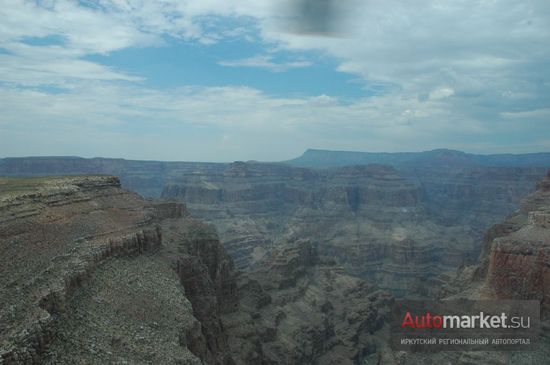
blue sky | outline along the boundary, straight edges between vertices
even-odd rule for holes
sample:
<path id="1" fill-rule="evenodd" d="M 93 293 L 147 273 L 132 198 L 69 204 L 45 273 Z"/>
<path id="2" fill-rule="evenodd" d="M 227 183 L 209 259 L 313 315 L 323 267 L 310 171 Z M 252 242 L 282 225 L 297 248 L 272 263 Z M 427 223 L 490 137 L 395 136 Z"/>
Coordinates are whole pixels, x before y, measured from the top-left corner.
<path id="1" fill-rule="evenodd" d="M 184 85 L 216 87 L 221 85 L 238 87 L 245 86 L 257 89 L 273 96 L 312 96 L 325 94 L 338 95 L 344 98 L 358 98 L 365 95 L 361 79 L 349 73 L 336 72 L 337 62 L 332 58 L 313 51 L 299 53 L 280 51 L 270 57 L 271 65 L 246 66 L 232 65 L 233 60 L 254 59 L 259 62 L 266 59 L 256 56 L 265 52 L 265 46 L 258 42 L 252 42 L 240 39 L 212 44 L 191 43 L 167 38 L 163 47 L 131 48 L 118 51 L 105 55 L 91 55 L 86 59 L 117 69 L 123 69 L 127 72 L 144 78 L 143 82 L 147 87 L 163 89 L 175 88 Z M 295 67 L 285 65 L 294 62 Z"/>
<path id="2" fill-rule="evenodd" d="M 550 151 L 550 2 L 543 0 L 396 1 L 350 0 L 332 8 L 334 23 L 305 22 L 309 15 L 296 12 L 298 0 L 185 1 L 179 0 L 148 1 L 118 0 L 76 1 L 13 1 L 0 8 L 0 156 L 63 155 L 118 157 L 137 159 L 217 161 L 250 160 L 276 161 L 295 157 L 308 148 L 369 151 L 419 151 L 437 148 L 450 148 L 479 153 L 517 153 Z"/>

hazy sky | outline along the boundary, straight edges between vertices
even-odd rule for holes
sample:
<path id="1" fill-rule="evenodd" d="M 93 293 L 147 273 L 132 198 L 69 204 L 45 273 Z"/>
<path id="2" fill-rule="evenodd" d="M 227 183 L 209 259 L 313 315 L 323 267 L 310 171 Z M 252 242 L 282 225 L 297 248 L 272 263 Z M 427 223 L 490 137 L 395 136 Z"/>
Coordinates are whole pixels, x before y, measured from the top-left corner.
<path id="1" fill-rule="evenodd" d="M 341 0 L 328 19 L 323 11 L 330 6 L 314 8 L 310 17 L 298 12 L 297 2 L 250 0 L 149 0 L 47 1 L 0 0 L 0 156 L 65 155 L 116 157 L 141 159 L 219 161 L 244 160 L 282 160 L 297 156 L 307 148 L 370 151 L 417 151 L 438 148 L 450 148 L 481 153 L 550 151 L 550 0 L 460 0 L 417 1 Z M 338 18 L 340 23 L 318 23 Z"/>

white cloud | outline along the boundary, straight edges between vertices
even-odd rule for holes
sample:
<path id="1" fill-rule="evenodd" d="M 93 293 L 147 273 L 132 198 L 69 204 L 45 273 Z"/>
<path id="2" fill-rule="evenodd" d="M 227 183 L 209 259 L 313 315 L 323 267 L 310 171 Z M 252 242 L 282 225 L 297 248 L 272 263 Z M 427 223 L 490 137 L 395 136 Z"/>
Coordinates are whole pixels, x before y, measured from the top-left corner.
<path id="1" fill-rule="evenodd" d="M 238 60 L 225 61 L 221 61 L 217 63 L 221 65 L 229 67 L 243 67 L 264 68 L 274 72 L 281 72 L 296 68 L 302 68 L 312 66 L 312 63 L 308 61 L 273 62 L 273 57 L 269 56 L 262 56 L 260 55 L 252 57 Z"/>
<path id="2" fill-rule="evenodd" d="M 141 77 L 129 74 L 89 61 L 75 57 L 71 51 L 60 46 L 31 46 L 24 44 L 19 43 L 15 44 L 6 44 L 5 49 L 10 53 L 0 54 L 0 81 L 28 86 L 33 85 L 51 85 L 66 86 L 68 82 L 76 80 L 114 81 L 118 80 L 131 81 L 141 81 Z"/>
<path id="3" fill-rule="evenodd" d="M 454 95 L 454 91 L 452 88 L 446 87 L 441 87 L 430 92 L 429 97 L 432 100 L 441 100 L 450 97 Z"/>
<path id="4" fill-rule="evenodd" d="M 548 119 L 550 124 L 550 108 L 543 108 L 541 109 L 537 109 L 524 111 L 510 112 L 502 112 L 501 115 L 503 118 L 510 119 L 539 119 L 544 118 Z"/>
<path id="5" fill-rule="evenodd" d="M 132 143 L 141 139 L 140 130 L 177 130 L 184 125 L 190 131 L 213 129 L 212 143 L 193 143 L 188 136 L 186 148 L 209 149 L 215 158 L 220 139 L 226 142 L 223 157 L 277 159 L 282 152 L 275 144 L 282 138 L 289 144 L 284 153 L 297 153 L 305 147 L 343 148 L 369 150 L 414 150 L 435 147 L 460 147 L 492 151 L 515 146 L 485 139 L 514 136 L 522 138 L 510 124 L 521 119 L 541 120 L 548 117 L 550 86 L 550 2 L 545 0 L 444 2 L 440 1 L 349 1 L 351 9 L 346 18 L 346 37 L 307 36 L 286 31 L 282 25 L 290 10 L 271 1 L 245 0 L 162 1 L 104 0 L 80 2 L 92 5 L 86 7 L 75 1 L 38 2 L 14 0 L 0 8 L 0 120 L 2 153 L 24 153 L 23 136 L 37 136 L 45 129 L 60 136 L 69 131 L 112 140 L 110 152 L 133 150 Z M 263 42 L 265 55 L 219 62 L 225 66 L 262 68 L 277 72 L 310 66 L 312 61 L 305 58 L 279 62 L 278 52 L 290 51 L 294 54 L 314 49 L 336 61 L 338 71 L 356 74 L 365 84 L 365 88 L 382 85 L 376 96 L 345 102 L 336 95 L 326 96 L 277 98 L 248 87 L 183 87 L 166 91 L 146 88 L 143 76 L 90 61 L 89 55 L 106 55 L 132 47 L 163 47 L 167 36 L 181 41 L 209 44 L 237 38 Z M 180 140 L 167 141 L 156 145 L 159 158 L 177 152 Z M 29 39 L 45 39 L 56 36 L 54 44 L 33 44 Z M 61 94 L 43 91 L 50 86 L 62 87 Z M 118 132 L 105 126 L 127 126 L 126 133 Z M 239 147 L 242 143 L 252 146 L 248 152 Z M 272 138 L 261 137 L 267 130 Z M 517 144 L 529 145 L 527 140 Z"/>
<path id="6" fill-rule="evenodd" d="M 416 99 L 403 99 L 384 96 L 359 100 L 350 105 L 328 96 L 310 97 L 274 98 L 254 89 L 243 87 L 188 87 L 162 91 L 132 86 L 96 84 L 74 89 L 70 93 L 54 94 L 23 89 L 0 89 L 0 97 L 3 113 L 0 117 L 0 128 L 11 129 L 10 135 L 28 135 L 24 144 L 15 146 L 12 141 L 2 141 L 3 148 L 11 148 L 13 154 L 24 154 L 32 138 L 55 136 L 55 141 L 63 136 L 71 141 L 85 139 L 79 147 L 83 155 L 125 156 L 134 158 L 187 159 L 201 151 L 195 158 L 213 160 L 257 159 L 272 160 L 290 158 L 308 147 L 328 147 L 335 142 L 344 148 L 377 150 L 416 149 L 419 143 L 426 148 L 435 148 L 451 134 L 487 134 L 483 126 L 463 115 L 451 115 L 436 101 L 421 102 Z M 94 141 L 102 146 L 99 152 L 93 152 L 93 146 L 85 147 Z M 36 143 L 37 153 L 48 154 L 49 144 L 40 149 Z M 150 137 L 145 150 L 137 141 L 145 140 Z M 104 148 L 103 140 L 110 141 L 110 148 Z"/>

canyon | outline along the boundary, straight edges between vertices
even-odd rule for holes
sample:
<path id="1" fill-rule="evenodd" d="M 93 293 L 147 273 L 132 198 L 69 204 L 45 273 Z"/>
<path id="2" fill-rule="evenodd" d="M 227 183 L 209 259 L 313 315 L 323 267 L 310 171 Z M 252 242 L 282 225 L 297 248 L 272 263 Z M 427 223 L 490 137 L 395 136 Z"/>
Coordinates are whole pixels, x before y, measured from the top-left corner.
<path id="1" fill-rule="evenodd" d="M 509 299 L 520 300 L 536 300 L 540 302 L 540 313 L 541 317 L 539 345 L 536 350 L 524 352 L 518 351 L 503 352 L 499 351 L 477 352 L 445 352 L 430 354 L 401 353 L 397 355 L 400 364 L 435 364 L 439 363 L 470 364 L 478 363 L 489 364 L 546 364 L 550 355 L 550 214 L 550 170 L 547 176 L 537 184 L 537 190 L 520 201 L 520 208 L 501 222 L 491 227 L 485 234 L 483 249 L 478 263 L 463 267 L 454 275 L 441 278 L 436 292 L 431 293 L 431 297 L 440 299 L 503 300 Z"/>
<path id="2" fill-rule="evenodd" d="M 249 162 L 235 162 L 219 173 L 194 171 L 169 180 L 160 198 L 186 202 L 189 209 L 199 219 L 213 223 L 218 230 L 222 241 L 239 269 L 246 270 L 253 268 L 276 247 L 284 242 L 301 239 L 313 240 L 321 257 L 335 259 L 349 274 L 375 282 L 382 288 L 390 290 L 396 295 L 422 295 L 431 280 L 444 273 L 475 262 L 479 258 L 484 231 L 516 210 L 521 198 L 534 190 L 536 182 L 544 176 L 546 169 L 539 167 L 499 167 L 471 166 L 458 168 L 447 166 L 439 167 L 409 167 L 403 170 L 386 165 L 371 164 L 318 169 Z"/>
<path id="3" fill-rule="evenodd" d="M 331 153 L 330 167 L 325 157 L 306 167 L 295 161 L 280 163 L 236 162 L 228 164 L 67 158 L 0 159 L 0 227 L 0 298 L 0 364 L 170 363 L 191 364 L 329 364 L 543 363 L 550 355 L 550 174 L 541 155 L 527 161 L 517 156 L 489 162 L 444 149 L 423 157 L 421 162 L 383 160 L 347 166 Z M 540 349 L 529 353 L 475 352 L 424 354 L 393 352 L 388 344 L 388 318 L 393 301 L 399 298 L 537 299 L 541 302 L 542 332 Z M 120 179 L 107 173 L 120 169 Z"/>
<path id="4" fill-rule="evenodd" d="M 396 295 L 424 295 L 431 280 L 444 273 L 475 262 L 480 255 L 484 231 L 518 209 L 520 199 L 533 191 L 536 183 L 543 177 L 550 162 L 550 154 L 508 155 L 473 155 L 451 150 L 437 150 L 419 153 L 363 153 L 308 150 L 299 158 L 279 163 L 238 162 L 230 163 L 214 163 L 135 161 L 102 158 L 86 159 L 70 157 L 14 158 L 0 160 L 0 176 L 25 176 L 94 173 L 115 174 L 120 177 L 123 187 L 137 192 L 145 197 L 184 202 L 193 216 L 215 226 L 222 242 L 240 270 L 251 270 L 277 247 L 289 241 L 307 239 L 316 246 L 321 257 L 330 257 L 343 266 L 348 274 L 376 282 Z"/>
<path id="5" fill-rule="evenodd" d="M 213 227 L 192 218 L 183 204 L 150 201 L 122 188 L 117 177 L 88 175 L 82 176 L 26 178 L 0 178 L 0 251 L 3 263 L 0 269 L 2 305 L 0 309 L 0 364 L 174 363 L 181 364 L 224 364 L 331 363 L 354 364 L 376 353 L 376 332 L 382 329 L 392 297 L 359 279 L 343 274 L 341 267 L 320 261 L 310 242 L 288 242 L 259 272 L 246 274 L 235 271 L 231 257 L 224 250 Z M 350 302 L 342 303 L 341 297 L 350 297 Z"/>

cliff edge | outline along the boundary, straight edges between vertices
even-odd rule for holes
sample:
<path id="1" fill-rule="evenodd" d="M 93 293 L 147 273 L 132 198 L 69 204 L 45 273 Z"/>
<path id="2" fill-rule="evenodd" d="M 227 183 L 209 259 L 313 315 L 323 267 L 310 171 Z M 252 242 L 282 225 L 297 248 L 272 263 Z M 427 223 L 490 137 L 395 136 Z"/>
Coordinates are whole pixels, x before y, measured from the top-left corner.
<path id="1" fill-rule="evenodd" d="M 76 176 L 72 177 L 0 178 L 0 298 L 0 364 L 50 364 L 127 363 L 232 364 L 225 334 L 220 328 L 219 313 L 232 307 L 235 283 L 231 273 L 232 262 L 208 227 L 190 218 L 183 204 L 150 202 L 121 188 L 118 178 L 107 176 Z M 204 307 L 204 293 L 208 293 L 208 319 L 196 308 Z M 202 278 L 190 281 L 190 273 L 202 273 Z"/>

